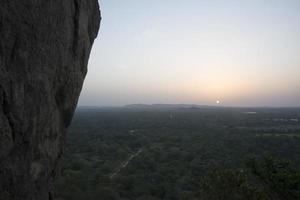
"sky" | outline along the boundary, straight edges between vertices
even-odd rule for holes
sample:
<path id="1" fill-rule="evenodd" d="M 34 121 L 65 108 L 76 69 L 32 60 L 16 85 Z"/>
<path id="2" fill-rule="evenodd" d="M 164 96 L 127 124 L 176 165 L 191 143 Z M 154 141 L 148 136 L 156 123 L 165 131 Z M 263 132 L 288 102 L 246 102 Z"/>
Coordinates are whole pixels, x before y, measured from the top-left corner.
<path id="1" fill-rule="evenodd" d="M 147 104 L 158 103 L 165 103 L 172 104 L 181 103 L 207 105 L 216 105 L 217 100 L 222 106 L 300 106 L 300 0 L 294 0 L 129 0 L 99 0 L 102 16 L 101 26 L 98 37 L 95 41 L 91 54 L 88 68 L 88 72 L 79 101 L 79 106 L 119 106 L 128 104 L 143 103 Z"/>

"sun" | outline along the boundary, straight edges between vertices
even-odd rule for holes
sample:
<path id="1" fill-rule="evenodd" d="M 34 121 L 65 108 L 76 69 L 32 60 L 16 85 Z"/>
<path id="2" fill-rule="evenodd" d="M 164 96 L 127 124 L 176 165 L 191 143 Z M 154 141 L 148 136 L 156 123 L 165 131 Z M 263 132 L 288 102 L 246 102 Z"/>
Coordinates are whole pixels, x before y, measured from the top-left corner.
<path id="1" fill-rule="evenodd" d="M 221 103 L 220 100 L 216 100 L 216 104 L 220 104 Z"/>

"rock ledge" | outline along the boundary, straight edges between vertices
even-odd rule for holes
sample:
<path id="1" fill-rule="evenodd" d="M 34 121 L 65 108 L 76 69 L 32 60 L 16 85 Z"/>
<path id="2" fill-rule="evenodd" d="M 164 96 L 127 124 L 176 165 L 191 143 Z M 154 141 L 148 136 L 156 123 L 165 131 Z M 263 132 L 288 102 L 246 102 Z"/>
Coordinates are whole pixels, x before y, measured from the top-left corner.
<path id="1" fill-rule="evenodd" d="M 53 180 L 58 171 L 60 158 L 63 151 L 66 130 L 71 121 L 87 70 L 87 65 L 92 44 L 97 35 L 101 18 L 97 0 L 28 0 L 24 1 L 16 0 L 0 0 L 0 199 L 27 200 L 53 200 Z"/>

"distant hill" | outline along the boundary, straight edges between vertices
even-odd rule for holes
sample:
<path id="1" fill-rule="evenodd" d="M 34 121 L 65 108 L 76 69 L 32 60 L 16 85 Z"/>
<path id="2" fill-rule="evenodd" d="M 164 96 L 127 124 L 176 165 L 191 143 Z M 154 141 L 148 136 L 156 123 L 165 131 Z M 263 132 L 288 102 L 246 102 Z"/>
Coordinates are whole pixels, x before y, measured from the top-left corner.
<path id="1" fill-rule="evenodd" d="M 184 109 L 191 109 L 210 108 L 214 108 L 214 106 L 199 105 L 193 104 L 128 104 L 130 105 L 120 106 L 79 106 L 78 105 L 77 110 L 109 110 L 113 109 L 124 110 L 157 110 Z"/>
<path id="2" fill-rule="evenodd" d="M 91 109 L 98 109 L 101 107 L 95 106 L 79 106 L 76 108 L 80 110 Z"/>
<path id="3" fill-rule="evenodd" d="M 137 109 L 178 109 L 182 108 L 189 109 L 197 109 L 201 108 L 214 107 L 212 106 L 203 105 L 191 104 L 128 104 L 130 105 L 125 105 L 124 108 Z"/>
<path id="4" fill-rule="evenodd" d="M 102 111 L 110 111 L 115 110 L 122 111 L 126 111 L 133 110 L 131 111 L 147 110 L 151 110 L 155 111 L 162 110 L 176 110 L 180 109 L 187 110 L 213 109 L 221 109 L 221 110 L 225 109 L 229 109 L 240 110 L 240 112 L 248 113 L 259 112 L 259 113 L 266 112 L 272 112 L 295 111 L 300 110 L 300 108 L 295 108 L 289 107 L 283 108 L 277 107 L 242 107 L 218 106 L 201 105 L 195 104 L 144 104 L 140 103 L 142 104 L 130 104 L 122 106 L 78 106 L 76 110 L 79 111 L 89 111 L 93 110 Z"/>

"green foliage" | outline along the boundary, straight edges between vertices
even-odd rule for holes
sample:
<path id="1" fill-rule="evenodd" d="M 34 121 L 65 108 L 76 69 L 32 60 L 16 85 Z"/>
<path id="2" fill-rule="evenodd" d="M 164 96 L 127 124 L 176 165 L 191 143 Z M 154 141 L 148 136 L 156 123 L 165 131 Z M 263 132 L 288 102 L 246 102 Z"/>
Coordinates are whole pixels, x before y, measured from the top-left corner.
<path id="1" fill-rule="evenodd" d="M 297 167 L 292 166 L 291 162 L 286 160 L 275 158 L 271 156 L 266 156 L 268 157 L 264 157 L 263 161 L 258 161 L 254 159 L 249 162 L 248 165 L 254 174 L 258 177 L 259 180 L 263 182 L 266 187 L 270 190 L 270 192 L 281 199 L 300 199 L 300 171 L 295 168 Z"/>
<path id="2" fill-rule="evenodd" d="M 227 170 L 222 169 L 218 170 L 210 171 L 200 182 L 200 191 L 197 195 L 198 198 L 203 199 L 226 200 L 264 200 L 268 199 L 265 193 L 263 188 L 258 186 L 250 180 L 249 176 L 242 170 Z"/>
<path id="3" fill-rule="evenodd" d="M 232 200 L 299 199 L 300 137 L 293 137 L 300 134 L 300 123 L 287 121 L 273 122 L 272 118 L 300 118 L 300 111 L 282 110 L 260 110 L 258 115 L 245 115 L 241 109 L 206 109 L 184 109 L 159 111 L 97 110 L 77 112 L 68 136 L 66 152 L 64 158 L 64 168 L 56 183 L 56 197 L 65 200 L 85 200 L 110 199 L 121 200 L 136 199 L 155 200 L 160 199 L 171 200 L 195 200 L 228 199 Z M 138 155 L 131 159 L 126 167 L 121 166 L 140 150 Z M 271 129 L 273 134 L 269 134 Z"/>

